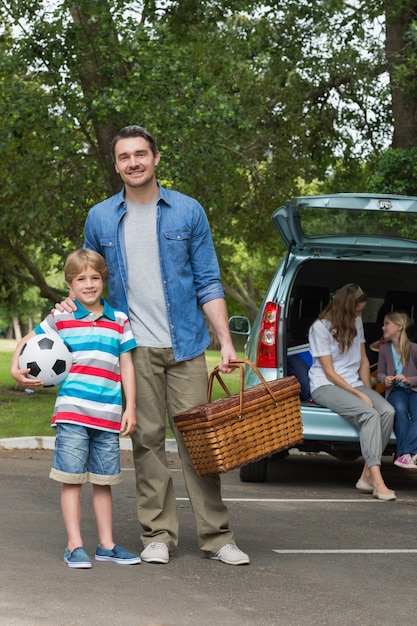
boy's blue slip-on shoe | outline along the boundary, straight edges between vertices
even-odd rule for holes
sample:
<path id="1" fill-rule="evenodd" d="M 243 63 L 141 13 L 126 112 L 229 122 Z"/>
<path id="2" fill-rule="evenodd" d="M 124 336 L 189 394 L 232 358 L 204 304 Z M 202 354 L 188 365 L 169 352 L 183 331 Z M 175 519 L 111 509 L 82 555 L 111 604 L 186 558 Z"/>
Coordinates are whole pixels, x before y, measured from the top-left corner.
<path id="1" fill-rule="evenodd" d="M 92 567 L 92 563 L 88 555 L 83 547 L 77 547 L 71 552 L 66 548 L 64 555 L 64 561 L 70 568 L 87 569 Z"/>
<path id="2" fill-rule="evenodd" d="M 105 561 L 114 562 L 119 564 L 126 565 L 137 564 L 141 562 L 140 556 L 130 553 L 121 546 L 116 544 L 112 550 L 105 549 L 98 545 L 96 551 L 95 555 L 95 559 L 99 561 Z"/>

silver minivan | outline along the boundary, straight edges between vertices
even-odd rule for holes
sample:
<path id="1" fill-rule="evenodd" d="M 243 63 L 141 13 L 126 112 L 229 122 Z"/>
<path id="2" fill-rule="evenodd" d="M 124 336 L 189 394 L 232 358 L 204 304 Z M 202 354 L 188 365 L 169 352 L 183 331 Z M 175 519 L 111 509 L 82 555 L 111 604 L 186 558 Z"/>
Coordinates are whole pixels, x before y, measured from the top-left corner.
<path id="1" fill-rule="evenodd" d="M 253 327 L 246 317 L 236 316 L 229 319 L 230 330 L 235 337 L 246 338 L 245 350 L 247 357 L 257 365 L 266 380 L 273 380 L 294 373 L 301 382 L 302 417 L 304 441 L 298 448 L 308 452 L 327 452 L 340 459 L 353 460 L 360 455 L 359 439 L 357 430 L 336 413 L 317 405 L 309 399 L 308 370 L 311 363 L 308 341 L 309 327 L 338 288 L 349 282 L 357 282 L 367 294 L 368 300 L 363 316 L 367 352 L 371 366 L 371 373 L 376 373 L 378 343 L 381 338 L 383 319 L 386 311 L 399 310 L 407 312 L 412 322 L 409 332 L 411 340 L 417 340 L 415 329 L 417 322 L 417 197 L 345 193 L 329 195 L 297 197 L 289 201 L 274 212 L 272 219 L 287 248 L 287 253 L 281 261 L 267 291 Z M 240 476 L 243 481 L 265 481 L 267 473 L 268 458 L 240 468 Z M 260 381 L 249 367 L 245 376 L 245 388 L 251 387 Z M 395 452 L 395 438 L 393 434 L 386 453 Z"/>

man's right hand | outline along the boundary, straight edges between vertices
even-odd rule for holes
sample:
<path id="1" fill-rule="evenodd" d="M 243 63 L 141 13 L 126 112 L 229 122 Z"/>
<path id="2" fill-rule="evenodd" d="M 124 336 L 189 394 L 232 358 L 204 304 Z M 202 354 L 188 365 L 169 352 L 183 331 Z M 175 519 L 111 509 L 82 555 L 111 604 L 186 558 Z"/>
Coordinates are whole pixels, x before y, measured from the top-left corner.
<path id="1" fill-rule="evenodd" d="M 55 307 L 58 311 L 63 312 L 71 313 L 77 310 L 77 306 L 72 298 L 68 296 L 67 298 L 60 303 L 55 303 Z"/>

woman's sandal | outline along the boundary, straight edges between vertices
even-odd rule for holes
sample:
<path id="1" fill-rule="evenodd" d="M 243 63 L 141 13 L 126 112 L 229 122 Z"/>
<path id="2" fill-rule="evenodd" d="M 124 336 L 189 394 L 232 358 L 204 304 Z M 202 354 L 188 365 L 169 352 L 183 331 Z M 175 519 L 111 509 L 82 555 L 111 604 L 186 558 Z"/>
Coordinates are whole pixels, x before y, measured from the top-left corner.
<path id="1" fill-rule="evenodd" d="M 374 494 L 374 488 L 373 486 L 362 479 L 359 479 L 356 484 L 356 489 L 357 489 L 361 492 L 365 493 Z"/>

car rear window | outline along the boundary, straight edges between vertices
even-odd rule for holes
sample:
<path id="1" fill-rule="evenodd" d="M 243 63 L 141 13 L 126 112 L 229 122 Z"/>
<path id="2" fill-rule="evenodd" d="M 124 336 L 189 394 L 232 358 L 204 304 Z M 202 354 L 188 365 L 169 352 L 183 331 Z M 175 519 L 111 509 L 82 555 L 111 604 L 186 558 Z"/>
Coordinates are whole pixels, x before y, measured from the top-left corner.
<path id="1" fill-rule="evenodd" d="M 305 207 L 300 206 L 298 210 L 300 225 L 306 238 L 321 236 L 336 236 L 350 235 L 385 236 L 398 238 L 417 239 L 417 213 L 394 211 L 383 211 L 330 208 L 322 207 L 318 208 L 309 206 Z"/>

